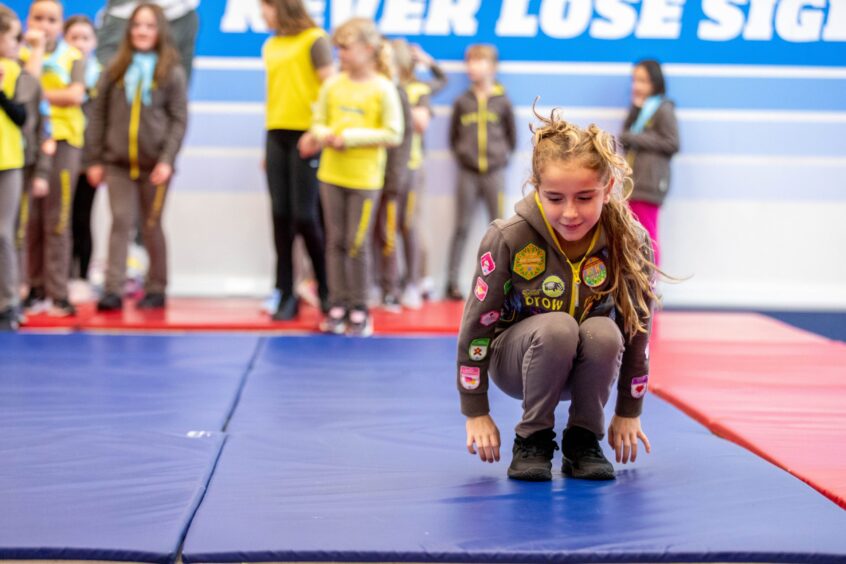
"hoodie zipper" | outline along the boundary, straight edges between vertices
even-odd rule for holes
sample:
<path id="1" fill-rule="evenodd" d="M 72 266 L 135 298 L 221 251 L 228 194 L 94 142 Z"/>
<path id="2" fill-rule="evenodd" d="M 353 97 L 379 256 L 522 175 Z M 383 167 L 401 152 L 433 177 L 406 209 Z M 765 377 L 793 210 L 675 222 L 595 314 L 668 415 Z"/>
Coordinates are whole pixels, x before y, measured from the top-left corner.
<path id="1" fill-rule="evenodd" d="M 481 98 L 477 97 L 478 106 L 477 111 L 477 138 L 479 154 L 479 169 L 482 174 L 486 173 L 488 168 L 487 149 L 487 96 Z"/>

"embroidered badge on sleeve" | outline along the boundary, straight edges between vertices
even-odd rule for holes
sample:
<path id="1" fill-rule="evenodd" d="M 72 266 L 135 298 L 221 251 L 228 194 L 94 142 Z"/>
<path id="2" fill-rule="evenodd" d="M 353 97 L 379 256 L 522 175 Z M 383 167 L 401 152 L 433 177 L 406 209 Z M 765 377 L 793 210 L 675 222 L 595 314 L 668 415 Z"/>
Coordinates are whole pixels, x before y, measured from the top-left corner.
<path id="1" fill-rule="evenodd" d="M 631 384 L 631 394 L 633 398 L 639 399 L 644 397 L 647 392 L 648 386 L 648 375 L 644 375 L 644 376 L 633 378 Z"/>
<path id="2" fill-rule="evenodd" d="M 487 356 L 491 338 L 481 338 L 479 339 L 474 339 L 471 343 L 469 349 L 469 356 L 471 360 L 479 362 L 484 360 Z"/>
<path id="3" fill-rule="evenodd" d="M 480 262 L 481 270 L 483 275 L 487 276 L 496 270 L 496 265 L 491 253 L 492 252 L 487 252 L 481 257 Z"/>
<path id="4" fill-rule="evenodd" d="M 460 379 L 462 387 L 467 390 L 474 390 L 478 388 L 480 384 L 480 367 L 462 366 L 460 368 Z"/>
<path id="5" fill-rule="evenodd" d="M 478 277 L 476 283 L 474 290 L 474 294 L 479 301 L 483 302 L 487 296 L 489 288 L 488 284 L 480 277 Z"/>

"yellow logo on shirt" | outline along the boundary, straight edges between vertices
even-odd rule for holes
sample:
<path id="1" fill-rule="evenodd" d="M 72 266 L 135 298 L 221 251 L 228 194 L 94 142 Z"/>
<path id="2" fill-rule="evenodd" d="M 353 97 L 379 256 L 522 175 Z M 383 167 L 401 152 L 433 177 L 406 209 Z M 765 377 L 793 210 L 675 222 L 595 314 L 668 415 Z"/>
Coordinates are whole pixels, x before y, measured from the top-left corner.
<path id="1" fill-rule="evenodd" d="M 526 280 L 531 280 L 542 274 L 546 268 L 546 252 L 542 249 L 535 245 L 530 243 L 518 252 L 516 254 L 514 259 L 513 272 L 517 274 Z"/>

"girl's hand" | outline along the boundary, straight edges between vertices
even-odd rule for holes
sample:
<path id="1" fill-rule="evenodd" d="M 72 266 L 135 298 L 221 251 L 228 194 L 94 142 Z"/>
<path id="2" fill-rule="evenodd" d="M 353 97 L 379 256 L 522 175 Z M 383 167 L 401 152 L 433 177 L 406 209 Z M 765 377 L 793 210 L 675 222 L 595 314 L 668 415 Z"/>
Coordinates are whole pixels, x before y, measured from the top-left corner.
<path id="1" fill-rule="evenodd" d="M 166 163 L 160 162 L 154 168 L 149 177 L 151 183 L 156 186 L 166 184 L 171 178 L 173 171 L 172 166 Z"/>
<path id="2" fill-rule="evenodd" d="M 639 439 L 643 442 L 647 453 L 651 453 L 651 447 L 648 438 L 642 430 L 639 417 L 629 418 L 615 415 L 612 419 L 608 431 L 608 439 L 609 445 L 615 450 L 616 462 L 626 464 L 630 459 L 633 464 L 637 456 L 637 440 Z"/>
<path id="3" fill-rule="evenodd" d="M 46 44 L 46 36 L 44 31 L 32 28 L 26 31 L 23 37 L 25 43 L 31 50 L 40 50 L 45 48 Z"/>
<path id="4" fill-rule="evenodd" d="M 95 188 L 99 186 L 103 182 L 104 178 L 104 167 L 101 165 L 93 165 L 88 168 L 86 172 L 87 179 L 90 185 Z"/>
<path id="5" fill-rule="evenodd" d="M 37 177 L 33 179 L 32 192 L 32 197 L 38 199 L 43 198 L 47 196 L 49 192 L 49 181 L 46 179 Z"/>
<path id="6" fill-rule="evenodd" d="M 333 134 L 326 138 L 326 144 L 336 150 L 344 150 L 345 146 L 344 140 L 342 136 Z"/>
<path id="7" fill-rule="evenodd" d="M 316 154 L 320 149 L 320 144 L 312 133 L 306 132 L 300 138 L 297 144 L 299 154 L 302 159 L 306 159 Z"/>
<path id="8" fill-rule="evenodd" d="M 468 417 L 466 422 L 467 440 L 467 450 L 472 456 L 478 454 L 482 462 L 487 462 L 492 463 L 500 460 L 500 433 L 490 414 L 476 417 Z"/>
<path id="9" fill-rule="evenodd" d="M 411 46 L 412 60 L 416 63 L 418 63 L 430 68 L 434 65 L 434 59 L 430 55 L 424 51 L 420 45 L 415 44 Z"/>

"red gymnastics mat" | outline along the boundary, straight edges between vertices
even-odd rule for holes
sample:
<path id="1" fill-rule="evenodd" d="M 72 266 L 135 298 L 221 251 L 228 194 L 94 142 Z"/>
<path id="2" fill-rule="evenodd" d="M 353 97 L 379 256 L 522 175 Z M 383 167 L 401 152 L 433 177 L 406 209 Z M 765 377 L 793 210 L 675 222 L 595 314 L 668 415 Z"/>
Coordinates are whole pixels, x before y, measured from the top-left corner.
<path id="1" fill-rule="evenodd" d="M 136 309 L 132 300 L 126 300 L 124 310 L 120 312 L 98 313 L 94 302 L 76 304 L 78 311 L 75 317 L 61 318 L 50 317 L 46 314 L 30 315 L 23 330 L 146 331 L 249 331 L 291 333 L 316 332 L 321 318 L 320 312 L 316 308 L 306 305 L 301 306 L 299 319 L 288 322 L 275 322 L 261 309 L 262 301 L 255 299 L 219 299 L 173 298 L 168 300 L 168 308 L 158 311 L 145 311 Z M 421 310 L 405 310 L 401 313 L 391 313 L 378 308 L 373 309 L 374 329 L 377 334 L 457 334 L 464 303 L 453 302 L 427 302 Z"/>
<path id="2" fill-rule="evenodd" d="M 661 315 L 651 349 L 651 389 L 705 425 L 713 432 L 744 447 L 801 479 L 846 509 L 846 345 L 807 333 L 766 317 L 752 314 L 678 314 Z"/>

